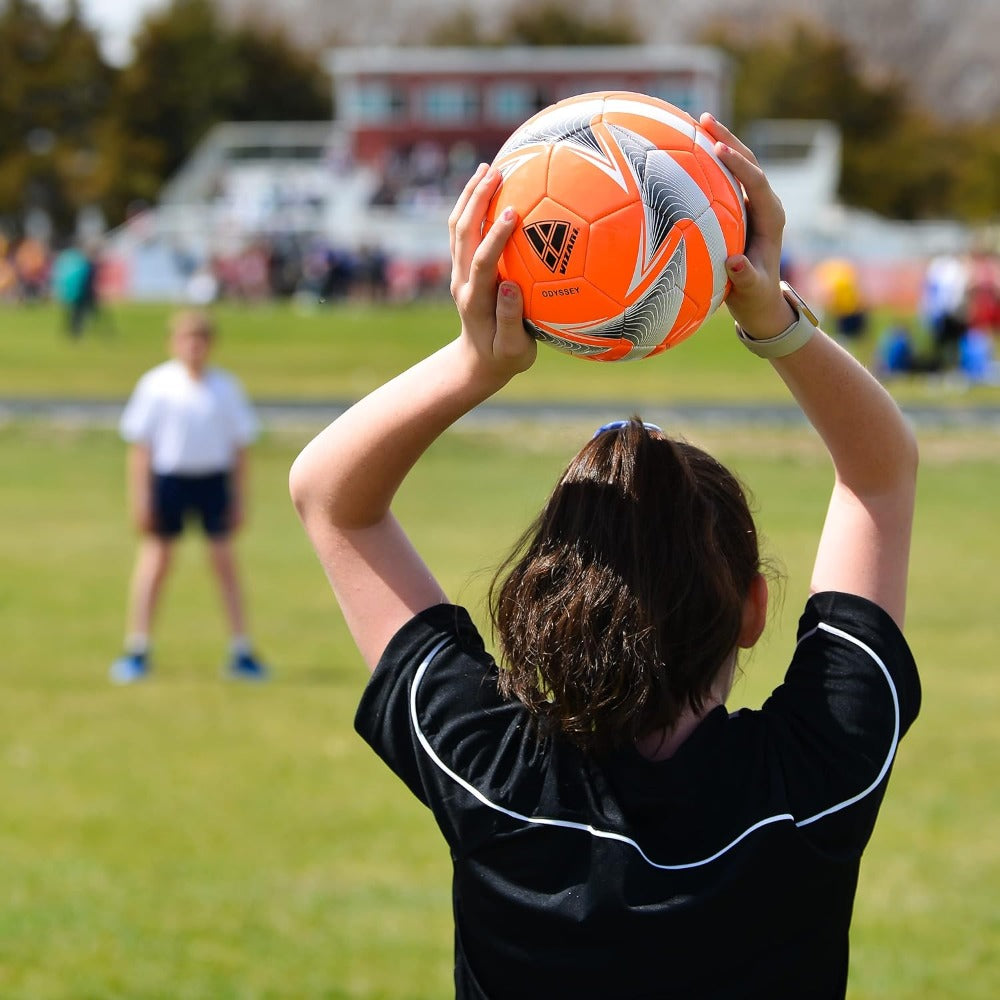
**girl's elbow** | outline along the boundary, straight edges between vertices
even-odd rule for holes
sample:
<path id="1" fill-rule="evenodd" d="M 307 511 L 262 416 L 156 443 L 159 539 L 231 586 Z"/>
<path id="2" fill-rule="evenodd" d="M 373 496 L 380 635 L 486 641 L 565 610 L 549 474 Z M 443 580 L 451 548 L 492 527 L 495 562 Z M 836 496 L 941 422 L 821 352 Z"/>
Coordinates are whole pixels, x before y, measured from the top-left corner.
<path id="1" fill-rule="evenodd" d="M 293 463 L 289 472 L 288 482 L 290 498 L 301 519 L 303 519 L 314 503 L 315 491 L 313 481 L 308 468 L 308 464 L 301 453 Z"/>
<path id="2" fill-rule="evenodd" d="M 919 451 L 919 446 L 916 435 L 912 427 L 907 424 L 901 445 L 899 459 L 901 466 L 901 475 L 906 481 L 915 486 L 917 478 L 920 460 Z"/>

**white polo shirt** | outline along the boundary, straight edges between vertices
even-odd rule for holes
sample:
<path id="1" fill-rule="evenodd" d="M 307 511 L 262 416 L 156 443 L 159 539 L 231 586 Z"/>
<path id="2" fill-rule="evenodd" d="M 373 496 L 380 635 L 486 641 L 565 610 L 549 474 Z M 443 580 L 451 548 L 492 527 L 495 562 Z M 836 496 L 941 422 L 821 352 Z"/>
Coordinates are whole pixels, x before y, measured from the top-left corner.
<path id="1" fill-rule="evenodd" d="M 120 433 L 129 443 L 145 443 L 150 447 L 152 470 L 157 474 L 202 475 L 228 471 L 233 467 L 237 451 L 253 441 L 259 430 L 257 418 L 237 379 L 219 368 L 207 368 L 200 379 L 194 379 L 179 360 L 170 360 L 155 367 L 140 378 L 121 416 Z"/>

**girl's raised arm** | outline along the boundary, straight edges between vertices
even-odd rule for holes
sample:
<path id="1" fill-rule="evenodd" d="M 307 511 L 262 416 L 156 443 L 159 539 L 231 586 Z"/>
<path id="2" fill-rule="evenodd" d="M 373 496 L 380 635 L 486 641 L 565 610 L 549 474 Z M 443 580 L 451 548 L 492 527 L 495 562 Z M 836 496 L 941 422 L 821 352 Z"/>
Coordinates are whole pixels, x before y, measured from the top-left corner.
<path id="1" fill-rule="evenodd" d="M 913 433 L 886 389 L 848 352 L 820 331 L 791 353 L 770 360 L 823 441 L 834 463 L 835 482 L 819 544 L 811 584 L 812 592 L 835 590 L 862 596 L 878 604 L 902 627 L 905 613 L 908 564 L 916 485 L 917 447 Z M 750 150 L 710 116 L 703 116 L 702 124 L 717 141 L 716 152 L 742 184 L 748 197 L 752 236 L 745 255 L 730 257 L 727 267 L 733 288 L 727 303 L 736 321 L 753 340 L 765 343 L 787 330 L 798 314 L 781 293 L 778 278 L 784 211 Z"/>
<path id="2" fill-rule="evenodd" d="M 497 264 L 516 221 L 513 212 L 504 212 L 488 233 L 481 232 L 486 209 L 499 184 L 499 173 L 482 165 L 463 191 L 449 220 L 452 260 L 451 288 L 461 319 L 460 337 L 365 397 L 322 431 L 299 455 L 290 471 L 290 490 L 294 504 L 338 600 L 353 637 L 369 668 L 373 670 L 390 638 L 412 615 L 448 599 L 390 511 L 394 495 L 416 461 L 444 430 L 534 362 L 535 344 L 523 329 L 520 290 L 510 282 L 497 287 Z"/>

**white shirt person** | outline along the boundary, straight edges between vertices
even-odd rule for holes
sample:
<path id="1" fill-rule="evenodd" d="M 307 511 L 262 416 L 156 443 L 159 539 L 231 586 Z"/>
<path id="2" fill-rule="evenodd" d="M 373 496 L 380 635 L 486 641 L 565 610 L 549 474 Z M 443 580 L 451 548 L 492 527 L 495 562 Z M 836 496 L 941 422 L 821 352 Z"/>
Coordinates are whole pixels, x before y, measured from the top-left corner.
<path id="1" fill-rule="evenodd" d="M 216 330 L 208 314 L 198 311 L 183 311 L 171 321 L 170 347 L 173 357 L 141 376 L 120 419 L 120 432 L 129 445 L 128 489 L 132 517 L 142 537 L 131 581 L 124 653 L 111 666 L 111 681 L 124 685 L 144 679 L 150 671 L 150 632 L 163 583 L 170 569 L 174 542 L 181 535 L 191 514 L 198 517 L 207 540 L 212 567 L 220 588 L 231 636 L 226 671 L 231 678 L 263 680 L 268 672 L 254 655 L 248 638 L 243 595 L 231 538 L 244 520 L 248 445 L 256 438 L 260 424 L 236 377 L 207 363 Z"/>

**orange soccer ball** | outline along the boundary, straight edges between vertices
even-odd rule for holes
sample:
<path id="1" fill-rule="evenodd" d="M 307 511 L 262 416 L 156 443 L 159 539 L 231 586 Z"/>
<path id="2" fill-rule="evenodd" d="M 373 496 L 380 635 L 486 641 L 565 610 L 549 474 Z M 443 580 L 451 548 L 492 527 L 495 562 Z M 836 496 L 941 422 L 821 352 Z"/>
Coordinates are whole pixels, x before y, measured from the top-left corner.
<path id="1" fill-rule="evenodd" d="M 487 223 L 508 204 L 517 210 L 520 220 L 503 254 L 499 272 L 522 287 L 525 303 L 525 325 L 536 338 L 575 356 L 604 361 L 630 360 L 655 355 L 691 336 L 724 300 L 730 288 L 723 263 L 729 255 L 744 252 L 746 217 L 742 188 L 714 154 L 713 143 L 691 116 L 663 100 L 631 92 L 596 92 L 565 99 L 536 114 L 512 134 L 493 161 L 502 174 L 502 184 L 490 206 Z"/>

